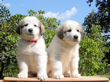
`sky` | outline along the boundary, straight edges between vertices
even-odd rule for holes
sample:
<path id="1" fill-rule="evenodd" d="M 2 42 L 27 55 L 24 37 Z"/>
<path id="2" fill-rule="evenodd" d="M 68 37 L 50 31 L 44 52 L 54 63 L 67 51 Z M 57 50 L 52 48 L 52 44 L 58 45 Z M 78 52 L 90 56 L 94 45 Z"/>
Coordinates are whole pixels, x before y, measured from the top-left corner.
<path id="1" fill-rule="evenodd" d="M 2 2 L 0 1 L 3 4 L 10 10 L 11 14 L 11 15 L 18 14 L 23 14 L 28 15 L 28 10 L 32 9 L 32 10 L 36 11 L 40 10 L 44 10 L 45 12 L 44 16 L 47 17 L 54 17 L 60 20 L 62 21 L 60 22 L 63 22 L 67 20 L 74 20 L 80 23 L 81 24 L 83 24 L 85 17 L 89 15 L 90 12 L 95 11 L 97 10 L 95 6 L 95 2 L 91 4 L 93 5 L 90 8 L 86 1 L 88 0 L 3 0 Z"/>

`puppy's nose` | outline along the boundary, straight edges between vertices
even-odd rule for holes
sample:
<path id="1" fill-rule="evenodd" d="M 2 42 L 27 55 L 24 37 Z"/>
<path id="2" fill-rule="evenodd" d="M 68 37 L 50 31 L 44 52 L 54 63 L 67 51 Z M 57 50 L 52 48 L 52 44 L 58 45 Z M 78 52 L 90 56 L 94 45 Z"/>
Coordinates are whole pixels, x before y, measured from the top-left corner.
<path id="1" fill-rule="evenodd" d="M 73 38 L 76 40 L 78 39 L 78 36 L 76 35 L 75 34 Z"/>
<path id="2" fill-rule="evenodd" d="M 33 31 L 34 30 L 30 28 L 29 30 L 28 28 L 28 32 L 32 33 Z"/>

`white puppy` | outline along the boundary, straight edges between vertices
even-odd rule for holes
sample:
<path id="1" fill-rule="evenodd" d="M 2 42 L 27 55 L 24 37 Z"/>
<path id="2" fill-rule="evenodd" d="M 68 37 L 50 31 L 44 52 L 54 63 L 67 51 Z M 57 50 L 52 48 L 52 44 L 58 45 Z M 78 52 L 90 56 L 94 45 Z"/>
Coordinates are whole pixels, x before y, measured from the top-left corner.
<path id="1" fill-rule="evenodd" d="M 80 24 L 74 21 L 70 20 L 69 20 L 65 22 L 64 22 L 61 27 L 58 28 L 57 33 L 50 45 L 48 49 L 48 54 L 49 58 L 48 63 L 48 73 L 52 73 L 52 76 L 55 78 L 63 78 L 64 76 L 64 74 L 68 74 L 68 72 L 70 76 L 73 77 L 80 77 L 80 75 L 78 71 L 79 55 L 79 42 L 81 41 L 82 35 L 82 28 Z"/>
<path id="2" fill-rule="evenodd" d="M 36 17 L 32 16 L 28 16 L 26 17 L 20 21 L 20 22 L 16 30 L 18 34 L 19 34 L 21 38 L 18 43 L 17 54 L 18 57 L 17 58 L 18 63 L 20 72 L 19 71 L 18 77 L 21 78 L 26 78 L 28 77 L 28 73 L 33 74 L 35 74 L 36 72 L 36 74 L 38 78 L 38 79 L 43 80 L 47 78 L 47 70 L 46 72 L 47 68 L 46 70 L 47 66 L 47 54 L 46 49 L 45 42 L 42 35 L 45 31 L 44 26 L 42 24 Z"/>

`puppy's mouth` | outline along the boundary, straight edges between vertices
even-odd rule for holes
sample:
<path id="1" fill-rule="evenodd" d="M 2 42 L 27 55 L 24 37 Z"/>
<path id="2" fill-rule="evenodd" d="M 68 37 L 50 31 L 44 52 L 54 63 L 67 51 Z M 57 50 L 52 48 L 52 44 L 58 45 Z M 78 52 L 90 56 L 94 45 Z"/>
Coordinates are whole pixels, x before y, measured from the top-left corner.
<path id="1" fill-rule="evenodd" d="M 30 32 L 26 33 L 26 35 L 33 36 L 35 34 L 33 32 Z"/>
<path id="2" fill-rule="evenodd" d="M 34 34 L 30 33 L 25 33 L 27 34 L 22 34 L 23 37 L 34 37 Z"/>
<path id="3" fill-rule="evenodd" d="M 32 36 L 35 34 L 31 33 L 26 34 Z"/>
<path id="4" fill-rule="evenodd" d="M 72 41 L 75 43 L 79 43 L 81 41 L 75 40 Z"/>
<path id="5" fill-rule="evenodd" d="M 80 42 L 77 40 L 73 40 L 73 42 Z"/>

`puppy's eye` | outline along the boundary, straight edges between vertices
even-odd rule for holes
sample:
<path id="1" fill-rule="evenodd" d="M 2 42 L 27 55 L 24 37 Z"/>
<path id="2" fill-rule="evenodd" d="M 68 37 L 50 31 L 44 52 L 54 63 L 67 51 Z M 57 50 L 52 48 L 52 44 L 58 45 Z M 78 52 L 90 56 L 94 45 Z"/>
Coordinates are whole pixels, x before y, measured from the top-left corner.
<path id="1" fill-rule="evenodd" d="M 78 28 L 77 31 L 78 32 L 79 32 Z"/>
<path id="2" fill-rule="evenodd" d="M 28 24 L 23 25 L 26 26 L 28 26 Z"/>
<path id="3" fill-rule="evenodd" d="M 71 32 L 73 30 L 70 29 L 68 30 L 67 31 L 67 32 Z"/>
<path id="4" fill-rule="evenodd" d="M 34 24 L 34 27 L 36 27 L 38 26 Z"/>
<path id="5" fill-rule="evenodd" d="M 20 28 L 23 28 L 25 26 L 20 26 Z"/>

